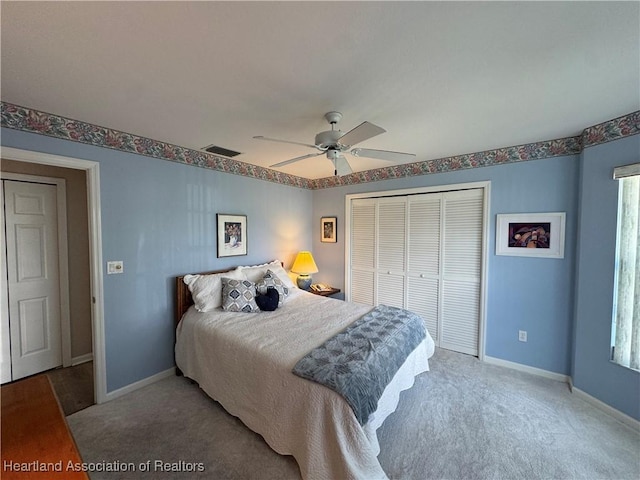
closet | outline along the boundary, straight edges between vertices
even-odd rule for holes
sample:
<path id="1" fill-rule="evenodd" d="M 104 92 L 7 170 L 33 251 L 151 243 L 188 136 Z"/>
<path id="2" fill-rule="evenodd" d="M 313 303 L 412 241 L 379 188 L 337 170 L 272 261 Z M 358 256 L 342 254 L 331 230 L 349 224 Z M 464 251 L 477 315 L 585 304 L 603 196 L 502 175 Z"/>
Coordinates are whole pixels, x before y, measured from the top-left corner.
<path id="1" fill-rule="evenodd" d="M 444 348 L 477 356 L 482 352 L 480 346 L 483 304 L 482 297 L 484 249 L 486 244 L 485 231 L 485 205 L 486 187 L 451 189 L 453 190 L 378 197 L 373 194 L 366 198 L 356 195 L 347 198 L 347 216 L 349 223 L 349 233 L 347 245 L 347 300 L 374 305 L 383 304 L 409 309 L 422 316 L 430 333 L 437 345 Z"/>

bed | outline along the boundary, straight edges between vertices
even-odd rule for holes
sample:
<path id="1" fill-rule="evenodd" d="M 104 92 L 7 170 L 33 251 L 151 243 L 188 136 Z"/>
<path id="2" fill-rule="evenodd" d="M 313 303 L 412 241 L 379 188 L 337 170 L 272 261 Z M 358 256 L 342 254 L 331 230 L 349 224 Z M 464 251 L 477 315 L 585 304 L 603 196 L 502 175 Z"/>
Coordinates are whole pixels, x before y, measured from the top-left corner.
<path id="1" fill-rule="evenodd" d="M 177 277 L 177 321 L 175 354 L 177 367 L 185 376 L 197 382 L 204 391 L 252 430 L 260 434 L 271 448 L 281 454 L 294 456 L 304 479 L 387 479 L 377 459 L 380 449 L 375 431 L 396 408 L 400 392 L 413 386 L 415 376 L 429 369 L 428 360 L 435 349 L 430 334 L 411 352 L 384 391 L 375 410 L 364 425 L 359 424 L 352 409 L 341 395 L 326 387 L 293 374 L 292 370 L 300 358 L 347 327 L 369 311 L 372 307 L 314 295 L 291 286 L 288 297 L 278 309 L 272 312 L 249 313 L 224 311 L 219 307 L 201 313 L 196 309 L 183 277 Z M 271 264 L 252 267 L 242 274 L 247 278 L 255 274 L 256 268 Z"/>

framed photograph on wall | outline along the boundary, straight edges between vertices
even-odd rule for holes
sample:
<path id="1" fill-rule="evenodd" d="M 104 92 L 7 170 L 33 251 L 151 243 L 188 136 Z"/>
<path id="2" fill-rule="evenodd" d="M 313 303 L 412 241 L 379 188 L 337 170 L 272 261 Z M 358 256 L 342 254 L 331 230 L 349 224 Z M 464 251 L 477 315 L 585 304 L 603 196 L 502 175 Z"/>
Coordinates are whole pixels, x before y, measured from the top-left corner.
<path id="1" fill-rule="evenodd" d="M 565 212 L 555 212 L 553 213 L 514 214 L 498 214 L 496 228 L 496 255 L 525 256 L 531 257 L 564 258 L 565 228 Z"/>
<path id="2" fill-rule="evenodd" d="M 337 243 L 337 217 L 321 217 L 321 242 L 332 243 Z"/>
<path id="3" fill-rule="evenodd" d="M 247 219 L 246 215 L 239 215 L 217 214 L 217 257 L 225 257 L 247 255 Z"/>

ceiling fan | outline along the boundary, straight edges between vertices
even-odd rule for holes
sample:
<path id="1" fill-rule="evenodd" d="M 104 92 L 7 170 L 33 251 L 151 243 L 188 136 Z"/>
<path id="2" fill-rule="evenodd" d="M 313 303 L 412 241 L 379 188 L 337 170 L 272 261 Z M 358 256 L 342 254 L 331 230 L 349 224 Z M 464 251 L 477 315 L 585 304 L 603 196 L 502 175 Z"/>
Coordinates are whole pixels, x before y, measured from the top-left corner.
<path id="1" fill-rule="evenodd" d="M 385 132 L 383 128 L 366 121 L 346 133 L 335 129 L 336 125 L 342 118 L 342 113 L 333 111 L 325 114 L 324 117 L 331 126 L 331 130 L 321 132 L 316 135 L 314 145 L 259 136 L 253 136 L 256 139 L 304 146 L 318 150 L 320 153 L 313 153 L 297 157 L 271 165 L 270 168 L 278 168 L 295 162 L 325 154 L 329 160 L 333 163 L 335 175 L 347 175 L 353 171 L 343 153 L 347 153 L 357 157 L 364 157 L 392 161 L 405 162 L 414 158 L 416 154 L 361 148 L 351 148 L 355 145 Z"/>

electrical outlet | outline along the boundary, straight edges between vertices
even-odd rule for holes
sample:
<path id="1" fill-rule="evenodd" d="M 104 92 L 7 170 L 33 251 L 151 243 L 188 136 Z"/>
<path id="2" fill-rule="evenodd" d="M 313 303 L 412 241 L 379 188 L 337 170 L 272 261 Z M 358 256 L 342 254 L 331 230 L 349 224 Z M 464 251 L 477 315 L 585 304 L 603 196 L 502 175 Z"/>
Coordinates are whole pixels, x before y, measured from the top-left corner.
<path id="1" fill-rule="evenodd" d="M 527 342 L 527 331 L 519 330 L 519 338 L 518 336 L 519 341 L 523 342 Z"/>
<path id="2" fill-rule="evenodd" d="M 107 274 L 118 274 L 123 273 L 123 261 L 111 261 L 107 262 Z"/>

